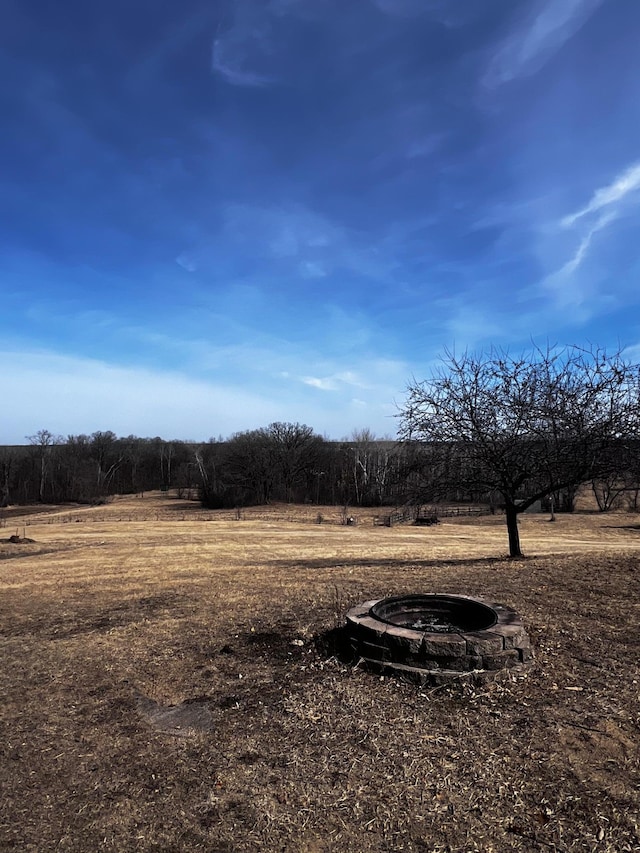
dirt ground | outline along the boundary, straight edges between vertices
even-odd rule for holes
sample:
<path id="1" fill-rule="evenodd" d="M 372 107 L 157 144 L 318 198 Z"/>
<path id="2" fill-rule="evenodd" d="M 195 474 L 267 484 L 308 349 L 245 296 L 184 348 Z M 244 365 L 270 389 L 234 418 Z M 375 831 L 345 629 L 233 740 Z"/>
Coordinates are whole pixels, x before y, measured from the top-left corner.
<path id="1" fill-rule="evenodd" d="M 19 535 L 35 542 L 0 542 L 0 851 L 167 851 L 221 853 L 231 851 L 494 851 L 640 851 L 640 616 L 639 597 L 640 517 L 628 514 L 583 514 L 557 517 L 525 515 L 520 523 L 525 560 L 506 560 L 506 530 L 501 517 L 449 519 L 434 527 L 374 527 L 371 512 L 359 513 L 356 526 L 338 525 L 339 508 L 321 508 L 324 524 L 314 522 L 319 508 L 282 506 L 243 513 L 204 512 L 196 505 L 160 494 L 117 500 L 103 507 L 38 508 L 14 518 L 5 510 L 1 538 Z M 418 688 L 347 665 L 335 656 L 331 637 L 349 607 L 362 600 L 407 592 L 451 592 L 480 596 L 514 607 L 523 618 L 536 651 L 528 673 L 483 687 Z"/>

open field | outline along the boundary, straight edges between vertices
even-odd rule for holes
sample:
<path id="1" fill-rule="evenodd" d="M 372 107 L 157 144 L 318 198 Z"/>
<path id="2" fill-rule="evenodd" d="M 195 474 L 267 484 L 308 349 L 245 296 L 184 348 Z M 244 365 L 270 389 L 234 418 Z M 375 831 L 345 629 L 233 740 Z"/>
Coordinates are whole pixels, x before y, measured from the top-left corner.
<path id="1" fill-rule="evenodd" d="M 34 544 L 0 543 L 0 723 L 0 851 L 218 851 L 548 851 L 640 851 L 640 518 L 629 514 L 559 516 L 553 525 L 543 516 L 523 516 L 520 535 L 527 559 L 508 561 L 506 531 L 502 517 L 447 520 L 435 527 L 373 527 L 371 511 L 359 512 L 356 527 L 338 526 L 339 508 L 320 508 L 327 524 L 313 523 L 318 507 L 287 507 L 218 513 L 164 495 L 119 499 L 103 507 L 39 509 L 4 519 L 0 540 L 24 531 Z M 513 606 L 523 618 L 537 654 L 528 674 L 482 687 L 420 689 L 350 667 L 332 655 L 330 634 L 353 603 L 397 593 L 437 591 L 478 595 Z"/>

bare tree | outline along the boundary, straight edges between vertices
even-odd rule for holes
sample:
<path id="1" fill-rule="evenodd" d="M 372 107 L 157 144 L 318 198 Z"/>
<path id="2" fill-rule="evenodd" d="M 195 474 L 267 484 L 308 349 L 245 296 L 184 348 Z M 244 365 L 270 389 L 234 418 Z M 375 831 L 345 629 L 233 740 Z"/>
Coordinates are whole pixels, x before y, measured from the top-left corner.
<path id="1" fill-rule="evenodd" d="M 321 437 L 315 434 L 312 428 L 306 424 L 282 422 L 275 422 L 270 424 L 266 431 L 272 450 L 272 458 L 277 470 L 284 499 L 289 502 L 294 500 L 296 487 L 307 489 L 312 479 L 319 457 L 319 452 L 323 441 Z"/>
<path id="2" fill-rule="evenodd" d="M 378 438 L 369 428 L 354 429 L 345 447 L 351 461 L 351 475 L 355 503 L 359 505 L 378 505 L 382 503 L 388 493 L 395 459 L 397 452 L 396 442 L 389 438 Z"/>
<path id="3" fill-rule="evenodd" d="M 359 430 L 353 430 L 349 446 L 353 459 L 353 469 L 352 473 L 356 504 L 360 505 L 363 501 L 364 493 L 368 490 L 370 478 L 371 450 L 376 437 L 367 427 Z"/>
<path id="4" fill-rule="evenodd" d="M 155 439 L 159 448 L 159 452 L 161 479 L 162 489 L 167 490 L 171 487 L 172 481 L 172 465 L 175 455 L 175 443 L 170 441 L 166 442 L 161 439 Z"/>
<path id="5" fill-rule="evenodd" d="M 619 351 L 610 355 L 602 348 L 582 349 L 574 346 L 561 349 L 533 349 L 517 358 L 495 349 L 479 354 L 446 352 L 439 367 L 427 381 L 410 383 L 407 402 L 401 412 L 401 438 L 410 443 L 419 442 L 421 472 L 428 471 L 430 498 L 452 487 L 471 494 L 497 492 L 504 505 L 511 557 L 521 556 L 517 515 L 540 499 L 589 480 L 601 478 L 616 469 L 616 448 L 631 440 L 639 431 L 640 366 L 628 363 Z"/>
<path id="6" fill-rule="evenodd" d="M 273 500 L 311 500 L 312 493 L 318 502 L 320 493 L 320 479 L 327 469 L 324 439 L 314 433 L 313 429 L 305 424 L 274 422 L 267 427 L 236 433 L 226 441 L 212 441 L 198 449 L 196 458 L 201 484 L 201 496 L 204 505 L 210 507 L 269 503 Z"/>
<path id="7" fill-rule="evenodd" d="M 237 495 L 237 503 L 241 505 L 248 503 L 268 504 L 272 499 L 278 475 L 273 443 L 266 427 L 237 433 L 230 438 L 227 447 L 226 471 Z"/>
<path id="8" fill-rule="evenodd" d="M 0 509 L 7 507 L 10 502 L 10 488 L 12 471 L 16 462 L 16 454 L 11 448 L 3 447 L 0 450 Z"/>
<path id="9" fill-rule="evenodd" d="M 124 456 L 118 444 L 117 436 L 111 430 L 106 431 L 95 431 L 90 438 L 90 455 L 95 460 L 97 468 L 97 477 L 96 482 L 97 496 L 100 497 L 108 493 L 108 487 L 117 470 L 123 461 Z"/>
<path id="10" fill-rule="evenodd" d="M 49 464 L 53 446 L 62 442 L 62 438 L 53 434 L 49 431 L 45 429 L 41 429 L 36 434 L 27 437 L 29 442 L 35 449 L 37 455 L 39 472 L 38 499 L 41 503 L 44 502 L 46 483 L 49 471 Z"/>
<path id="11" fill-rule="evenodd" d="M 615 507 L 619 504 L 621 496 L 628 490 L 627 483 L 621 479 L 621 472 L 617 470 L 605 473 L 598 478 L 591 481 L 591 485 L 594 496 L 600 512 L 607 512 Z"/>

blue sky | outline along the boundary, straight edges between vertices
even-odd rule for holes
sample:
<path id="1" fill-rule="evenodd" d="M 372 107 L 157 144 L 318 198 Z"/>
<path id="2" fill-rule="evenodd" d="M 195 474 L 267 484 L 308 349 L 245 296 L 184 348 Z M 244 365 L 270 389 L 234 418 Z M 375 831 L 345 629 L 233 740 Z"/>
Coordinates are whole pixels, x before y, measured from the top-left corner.
<path id="1" fill-rule="evenodd" d="M 411 377 L 424 378 L 443 348 L 524 347 L 530 342 L 620 344 L 640 358 L 640 50 L 640 4 L 635 0 L 146 0 L 1 1 L 0 268 L 0 345 L 4 398 L 0 443 L 13 443 L 43 428 L 65 435 L 112 428 L 117 434 L 200 440 L 278 421 L 302 421 L 334 439 L 366 426 L 379 435 L 395 435 L 395 415 Z"/>

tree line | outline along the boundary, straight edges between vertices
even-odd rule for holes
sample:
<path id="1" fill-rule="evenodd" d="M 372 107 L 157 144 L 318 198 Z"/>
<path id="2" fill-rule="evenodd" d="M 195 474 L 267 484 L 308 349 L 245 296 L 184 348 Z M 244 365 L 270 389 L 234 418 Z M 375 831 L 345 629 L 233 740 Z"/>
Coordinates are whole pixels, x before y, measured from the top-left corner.
<path id="1" fill-rule="evenodd" d="M 369 429 L 356 430 L 348 441 L 329 441 L 305 424 L 276 422 L 262 428 L 237 433 L 226 439 L 212 439 L 202 444 L 158 438 L 118 437 L 113 431 L 99 431 L 89 435 L 57 436 L 44 428 L 28 438 L 27 445 L 0 447 L 0 508 L 10 504 L 79 502 L 98 503 L 115 494 L 138 494 L 153 490 L 176 490 L 180 496 L 198 496 L 205 507 L 216 508 L 243 506 L 281 501 L 303 503 L 376 506 L 401 502 L 402 454 L 400 446 L 392 440 L 377 439 Z"/>

